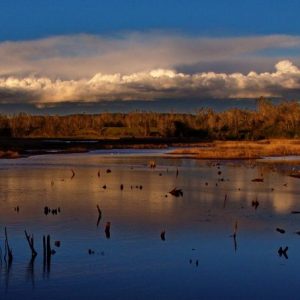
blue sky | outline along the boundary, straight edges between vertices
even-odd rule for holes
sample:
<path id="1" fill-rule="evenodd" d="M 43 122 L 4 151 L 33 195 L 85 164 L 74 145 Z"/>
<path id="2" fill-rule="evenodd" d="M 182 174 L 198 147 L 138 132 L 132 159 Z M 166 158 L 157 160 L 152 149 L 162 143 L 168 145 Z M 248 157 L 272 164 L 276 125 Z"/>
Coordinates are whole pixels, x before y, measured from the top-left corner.
<path id="1" fill-rule="evenodd" d="M 40 0 L 0 0 L 0 106 L 9 105 L 17 106 L 30 105 L 38 108 L 53 107 L 64 104 L 77 106 L 81 104 L 97 105 L 101 102 L 109 103 L 142 101 L 183 101 L 187 99 L 193 101 L 235 99 L 256 99 L 261 96 L 278 99 L 300 99 L 300 30 L 299 21 L 300 1 L 292 0 L 243 0 L 212 0 L 208 1 L 184 0 L 129 0 L 125 1 L 77 0 L 54 1 Z"/>
<path id="2" fill-rule="evenodd" d="M 300 2 L 296 0 L 212 0 L 208 1 L 192 0 L 118 0 L 63 0 L 59 1 L 53 0 L 32 0 L 28 1 L 20 0 L 0 0 L 0 40 L 21 40 L 34 39 L 49 36 L 83 33 L 98 34 L 114 34 L 121 31 L 135 31 L 162 30 L 178 31 L 187 34 L 227 36 L 235 36 L 271 34 L 283 34 L 296 35 L 300 34 L 299 18 Z"/>

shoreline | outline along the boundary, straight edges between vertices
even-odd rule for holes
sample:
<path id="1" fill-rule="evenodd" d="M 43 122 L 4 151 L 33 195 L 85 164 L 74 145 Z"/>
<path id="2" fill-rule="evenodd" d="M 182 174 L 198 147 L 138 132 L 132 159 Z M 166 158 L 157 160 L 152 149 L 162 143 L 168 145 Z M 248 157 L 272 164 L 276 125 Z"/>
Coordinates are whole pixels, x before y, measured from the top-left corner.
<path id="1" fill-rule="evenodd" d="M 14 159 L 36 155 L 49 154 L 85 153 L 98 150 L 127 149 L 159 149 L 178 148 L 165 154 L 172 159 L 176 157 L 209 160 L 255 160 L 275 157 L 280 158 L 291 156 L 298 156 L 300 161 L 300 140 L 296 139 L 272 139 L 257 141 L 211 141 L 189 138 L 130 138 L 108 139 L 95 140 L 67 139 L 52 139 L 4 138 L 0 138 L 0 159 Z"/>
<path id="2" fill-rule="evenodd" d="M 172 147 L 196 147 L 202 145 L 207 142 L 196 138 L 128 138 L 88 140 L 76 139 L 69 139 L 65 138 L 61 139 L 23 138 L 0 138 L 0 158 L 9 158 L 13 159 L 35 155 L 50 154 L 86 153 L 87 152 L 99 150 L 120 149 L 166 149 Z"/>

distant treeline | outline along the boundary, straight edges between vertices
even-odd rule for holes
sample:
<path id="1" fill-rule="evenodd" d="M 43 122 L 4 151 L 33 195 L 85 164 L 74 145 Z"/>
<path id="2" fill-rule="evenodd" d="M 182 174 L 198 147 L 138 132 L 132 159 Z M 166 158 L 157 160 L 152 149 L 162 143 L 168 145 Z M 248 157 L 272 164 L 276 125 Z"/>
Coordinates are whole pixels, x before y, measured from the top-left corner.
<path id="1" fill-rule="evenodd" d="M 129 137 L 194 137 L 206 139 L 235 140 L 252 140 L 277 137 L 295 138 L 300 136 L 300 104 L 295 101 L 274 105 L 263 99 L 259 99 L 256 111 L 233 109 L 222 112 L 216 112 L 211 109 L 201 109 L 195 114 L 162 113 L 142 112 L 122 113 L 80 114 L 63 116 L 53 115 L 36 116 L 23 113 L 15 115 L 0 115 L 0 136 L 20 138 L 28 137 L 57 138 L 106 138 Z"/>

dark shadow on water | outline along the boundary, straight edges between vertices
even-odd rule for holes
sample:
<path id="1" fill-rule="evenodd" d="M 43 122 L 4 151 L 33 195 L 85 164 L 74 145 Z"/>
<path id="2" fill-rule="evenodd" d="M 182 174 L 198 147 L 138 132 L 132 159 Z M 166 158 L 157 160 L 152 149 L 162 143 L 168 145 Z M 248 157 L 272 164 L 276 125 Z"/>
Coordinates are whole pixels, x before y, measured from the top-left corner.
<path id="1" fill-rule="evenodd" d="M 99 215 L 97 221 L 97 225 L 96 223 L 97 227 L 97 229 L 99 225 L 101 220 L 101 215 Z"/>
<path id="2" fill-rule="evenodd" d="M 3 263 L 4 271 L 4 279 L 5 289 L 5 293 L 7 293 L 9 288 L 10 279 L 12 268 L 12 261 L 10 260 L 6 261 L 5 259 L 4 261 L 4 265 Z"/>
<path id="3" fill-rule="evenodd" d="M 50 273 L 51 269 L 51 252 L 50 241 L 50 237 L 48 234 L 47 239 L 47 243 L 46 240 L 46 236 L 43 236 L 43 278 L 49 278 Z"/>
<path id="4" fill-rule="evenodd" d="M 237 240 L 236 235 L 233 236 L 234 246 L 234 250 L 236 253 L 238 248 L 237 244 Z"/>
<path id="5" fill-rule="evenodd" d="M 107 239 L 110 239 L 111 235 L 110 233 L 110 229 L 111 223 L 109 222 L 106 223 L 105 231 L 105 235 Z"/>
<path id="6" fill-rule="evenodd" d="M 27 281 L 31 281 L 32 287 L 34 290 L 35 286 L 35 273 L 34 269 L 35 265 L 34 266 L 35 262 L 35 257 L 36 259 L 35 255 L 33 258 L 32 256 L 27 266 L 27 270 L 26 277 Z"/>

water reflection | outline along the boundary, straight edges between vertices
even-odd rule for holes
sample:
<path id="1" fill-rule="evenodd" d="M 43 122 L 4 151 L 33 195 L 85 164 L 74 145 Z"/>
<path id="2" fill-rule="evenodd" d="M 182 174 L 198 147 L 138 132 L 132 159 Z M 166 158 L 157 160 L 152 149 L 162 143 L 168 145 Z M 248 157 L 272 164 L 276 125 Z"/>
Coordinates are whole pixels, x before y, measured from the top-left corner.
<path id="1" fill-rule="evenodd" d="M 1 264 L 4 268 L 4 278 L 5 292 L 7 292 L 9 287 L 11 272 L 12 264 L 12 260 L 8 260 L 4 259 L 4 263 L 3 266 L 1 262 Z"/>
<path id="2" fill-rule="evenodd" d="M 163 299 L 194 299 L 201 295 L 205 298 L 221 299 L 247 295 L 251 298 L 262 298 L 287 297 L 276 285 L 287 284 L 291 287 L 287 294 L 292 298 L 298 291 L 297 275 L 300 268 L 300 238 L 294 233 L 299 231 L 299 215 L 290 212 L 300 210 L 298 199 L 300 194 L 299 179 L 291 178 L 266 167 L 247 162 L 212 162 L 182 159 L 172 159 L 155 156 L 156 168 L 148 168 L 149 157 L 137 156 L 101 156 L 97 154 L 38 156 L 14 161 L 0 160 L 0 228 L 8 227 L 9 244 L 13 250 L 14 261 L 1 261 L 0 298 L 22 299 L 26 298 L 63 299 L 67 296 L 76 299 L 101 297 L 106 299 L 127 298 L 151 299 L 159 297 Z M 24 235 L 25 228 L 35 236 L 34 248 L 39 255 L 28 260 L 28 241 Z M 168 193 L 174 189 L 182 191 L 180 198 Z M 285 234 L 277 233 L 276 228 L 285 228 Z M 253 182 L 252 178 L 262 178 L 264 182 Z M 4 245 L 4 236 L 0 236 L 0 246 Z M 236 287 L 233 293 L 232 281 Z M 79 287 L 75 293 L 74 286 Z"/>
<path id="3" fill-rule="evenodd" d="M 32 256 L 27 266 L 27 276 L 26 278 L 28 282 L 29 280 L 31 284 L 33 289 L 34 289 L 35 285 L 35 273 L 34 269 L 36 256 Z"/>
<path id="4" fill-rule="evenodd" d="M 294 206 L 295 208 L 295 196 L 293 193 L 287 192 L 278 192 L 273 194 L 273 204 L 274 210 L 278 213 L 282 214 L 286 213 L 290 213 L 293 209 Z"/>
<path id="5" fill-rule="evenodd" d="M 110 239 L 110 229 L 111 223 L 109 222 L 107 222 L 105 228 L 105 235 L 107 239 Z"/>

